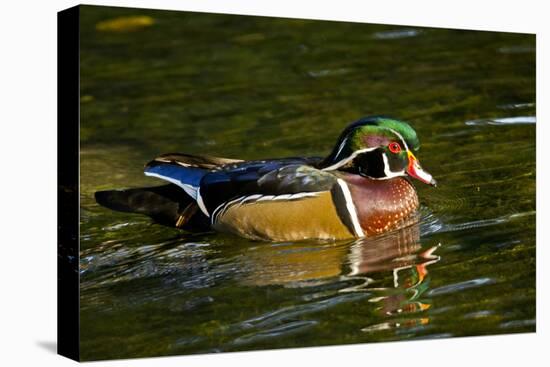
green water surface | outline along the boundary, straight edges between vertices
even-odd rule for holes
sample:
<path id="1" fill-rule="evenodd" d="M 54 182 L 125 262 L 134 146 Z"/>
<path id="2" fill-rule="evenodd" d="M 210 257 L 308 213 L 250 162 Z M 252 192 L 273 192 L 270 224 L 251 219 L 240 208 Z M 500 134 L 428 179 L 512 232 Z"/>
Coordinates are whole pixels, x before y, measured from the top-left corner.
<path id="1" fill-rule="evenodd" d="M 535 331 L 535 35 L 468 31 L 115 8 L 83 7 L 81 11 L 81 230 L 80 267 L 81 353 L 84 360 L 185 354 L 512 333 Z M 96 204 L 92 196 L 96 190 L 159 185 L 161 181 L 143 176 L 143 163 L 164 152 L 180 152 L 249 159 L 303 155 L 327 155 L 343 127 L 362 116 L 384 113 L 411 122 L 423 144 L 418 159 L 439 182 L 437 189 L 415 182 L 422 206 L 420 225 L 374 239 L 344 242 L 266 243 L 213 233 L 193 235 L 152 223 L 148 217 L 111 211 Z"/>

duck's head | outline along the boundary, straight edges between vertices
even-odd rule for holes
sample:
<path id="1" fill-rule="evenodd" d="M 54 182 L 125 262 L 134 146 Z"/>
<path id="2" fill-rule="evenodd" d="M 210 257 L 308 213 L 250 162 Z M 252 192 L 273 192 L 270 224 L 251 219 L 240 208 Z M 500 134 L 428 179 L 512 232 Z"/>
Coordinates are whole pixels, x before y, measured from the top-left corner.
<path id="1" fill-rule="evenodd" d="M 333 151 L 321 164 L 323 170 L 338 170 L 361 175 L 373 179 L 388 179 L 400 176 L 410 176 L 436 187 L 436 182 L 430 174 L 423 170 L 418 160 L 415 156 L 420 146 L 416 132 L 408 123 L 383 116 L 364 117 L 348 126 L 341 134 Z"/>

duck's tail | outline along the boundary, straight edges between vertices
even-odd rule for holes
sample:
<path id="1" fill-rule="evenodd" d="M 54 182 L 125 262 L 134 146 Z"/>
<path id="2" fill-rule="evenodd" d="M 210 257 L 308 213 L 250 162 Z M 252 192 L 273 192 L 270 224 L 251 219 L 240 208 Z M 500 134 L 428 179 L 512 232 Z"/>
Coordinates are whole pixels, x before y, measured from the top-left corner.
<path id="1" fill-rule="evenodd" d="M 197 204 L 193 198 L 182 193 L 181 188 L 172 184 L 162 186 L 116 190 L 99 191 L 95 193 L 95 198 L 98 204 L 113 210 L 130 213 L 137 213 L 147 215 L 157 222 L 169 226 L 181 228 L 190 231 L 205 231 L 209 229 L 209 220 L 198 208 Z"/>
<path id="2" fill-rule="evenodd" d="M 101 205 L 116 211 L 144 214 L 163 224 L 193 231 L 204 231 L 210 228 L 208 215 L 200 197 L 199 188 L 202 177 L 210 171 L 224 165 L 242 162 L 241 160 L 206 156 L 199 156 L 177 153 L 168 153 L 158 157 L 146 164 L 144 171 L 146 175 L 158 178 L 170 182 L 169 185 L 154 187 L 101 191 L 95 193 L 96 201 Z"/>
<path id="3" fill-rule="evenodd" d="M 178 153 L 168 153 L 158 157 L 146 164 L 144 171 L 145 175 L 155 177 L 169 182 L 182 188 L 189 196 L 195 200 L 200 210 L 207 216 L 209 215 L 200 196 L 199 189 L 201 179 L 209 172 L 223 165 L 240 163 L 242 160 L 205 156 L 201 156 Z"/>

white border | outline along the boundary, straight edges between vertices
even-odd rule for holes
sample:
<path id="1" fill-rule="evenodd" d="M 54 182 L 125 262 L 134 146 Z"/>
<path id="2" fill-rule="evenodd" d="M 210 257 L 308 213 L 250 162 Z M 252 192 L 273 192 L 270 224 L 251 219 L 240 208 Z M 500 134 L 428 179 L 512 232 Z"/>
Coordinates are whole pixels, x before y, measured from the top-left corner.
<path id="1" fill-rule="evenodd" d="M 74 363 L 51 352 L 51 344 L 56 338 L 56 59 L 56 11 L 75 5 L 74 1 L 51 0 L 47 1 L 7 1 L 2 3 L 3 17 L 0 23 L 2 40 L 1 83 L 2 96 L 0 147 L 3 160 L 1 202 L 3 226 L 0 274 L 2 281 L 1 313 L 2 317 L 0 363 L 6 366 L 27 365 L 31 366 L 70 365 Z M 549 242 L 546 208 L 550 207 L 548 192 L 548 153 L 543 154 L 543 142 L 549 141 L 548 116 L 548 74 L 544 66 L 549 66 L 547 12 L 544 1 L 469 1 L 351 1 L 343 0 L 328 2 L 317 1 L 173 0 L 129 0 L 125 1 L 88 1 L 94 4 L 279 16 L 472 29 L 537 33 L 537 145 L 538 149 L 537 196 L 537 273 L 537 333 L 509 336 L 460 338 L 432 341 L 369 344 L 362 345 L 133 360 L 94 363 L 93 366 L 266 366 L 299 365 L 334 366 L 339 364 L 398 365 L 418 364 L 424 366 L 508 366 L 541 365 L 547 363 L 548 327 L 548 280 L 548 250 Z"/>

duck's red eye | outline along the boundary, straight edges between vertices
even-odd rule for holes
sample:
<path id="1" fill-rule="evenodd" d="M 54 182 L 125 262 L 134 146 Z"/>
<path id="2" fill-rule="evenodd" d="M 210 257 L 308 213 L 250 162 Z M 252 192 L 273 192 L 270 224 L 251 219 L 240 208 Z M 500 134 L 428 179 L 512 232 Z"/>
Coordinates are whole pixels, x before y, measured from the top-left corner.
<path id="1" fill-rule="evenodd" d="M 401 149 L 400 145 L 396 142 L 393 142 L 388 145 L 389 150 L 393 153 L 398 153 L 402 150 Z"/>

